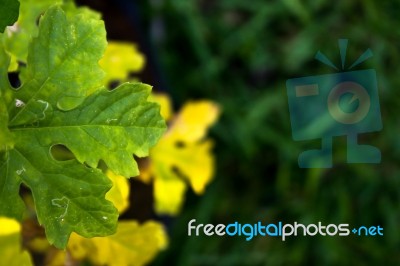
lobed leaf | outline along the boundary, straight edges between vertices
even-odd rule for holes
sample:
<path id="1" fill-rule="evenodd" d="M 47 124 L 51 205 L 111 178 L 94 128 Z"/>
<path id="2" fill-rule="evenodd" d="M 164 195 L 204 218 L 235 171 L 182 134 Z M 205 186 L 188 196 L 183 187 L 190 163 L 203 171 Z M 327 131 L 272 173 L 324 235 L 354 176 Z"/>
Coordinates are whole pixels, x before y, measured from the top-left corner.
<path id="1" fill-rule="evenodd" d="M 47 103 L 62 110 L 70 110 L 81 104 L 87 95 L 101 86 L 101 80 L 104 74 L 98 62 L 101 58 L 106 46 L 106 35 L 103 22 L 97 19 L 91 19 L 80 13 L 69 18 L 59 6 L 53 6 L 45 13 L 40 24 L 38 37 L 33 39 L 29 49 L 25 82 L 15 93 L 15 98 L 22 102 L 24 106 L 16 107 L 10 110 L 10 126 L 16 126 L 36 122 L 37 118 L 31 114 L 37 114 L 37 105 L 41 105 L 43 110 L 46 110 Z M 43 103 L 38 104 L 39 100 Z"/>
<path id="2" fill-rule="evenodd" d="M 18 193 L 22 183 L 32 190 L 39 222 L 44 225 L 49 242 L 60 248 L 65 248 L 71 231 L 86 237 L 110 235 L 116 231 L 118 212 L 111 202 L 105 199 L 105 195 L 113 183 L 97 167 L 98 161 L 103 160 L 113 172 L 127 177 L 137 175 L 139 170 L 132 155 L 147 156 L 150 147 L 154 145 L 165 129 L 165 124 L 159 113 L 158 105 L 146 101 L 151 89 L 149 85 L 127 83 L 112 91 L 100 88 L 103 72 L 98 64 L 106 44 L 104 23 L 90 13 L 80 11 L 75 14 L 67 9 L 67 15 L 60 6 L 53 6 L 46 12 L 41 20 L 37 38 L 33 39 L 29 48 L 28 63 L 24 76 L 24 84 L 15 92 L 6 81 L 0 81 L 1 100 L 0 107 L 5 111 L 0 117 L 0 127 L 6 127 L 11 138 L 0 138 L 0 144 L 7 148 L 0 150 L 0 215 L 21 219 L 25 207 Z M 76 159 L 65 161 L 57 161 L 52 154 L 52 147 L 60 143 L 71 150 Z M 5 78 L 10 60 L 6 53 L 0 50 L 0 69 L 0 76 Z"/>
<path id="3" fill-rule="evenodd" d="M 25 127 L 14 131 L 25 136 L 36 135 L 37 141 L 46 147 L 56 144 L 63 144 L 71 150 L 79 162 L 85 163 L 91 167 L 96 168 L 100 160 L 104 161 L 110 170 L 117 174 L 127 177 L 139 175 L 139 171 L 132 154 L 142 157 L 148 155 L 149 149 L 154 145 L 165 130 L 165 125 L 160 113 L 158 105 L 146 101 L 152 87 L 139 83 L 126 83 L 112 91 L 104 89 L 97 92 L 86 98 L 82 105 L 72 111 L 66 112 L 55 110 L 52 118 L 40 123 L 40 127 Z"/>
<path id="4" fill-rule="evenodd" d="M 20 62 L 26 64 L 28 55 L 28 47 L 33 38 L 37 37 L 39 30 L 38 26 L 41 18 L 48 8 L 55 4 L 62 5 L 64 11 L 69 15 L 73 16 L 79 13 L 83 14 L 87 17 L 99 19 L 100 15 L 97 13 L 84 7 L 77 8 L 72 0 L 20 0 L 20 10 L 17 22 L 11 27 L 6 28 L 3 38 L 3 42 L 7 51 L 11 54 L 13 63 Z M 18 67 L 18 66 L 10 68 L 15 71 Z"/>

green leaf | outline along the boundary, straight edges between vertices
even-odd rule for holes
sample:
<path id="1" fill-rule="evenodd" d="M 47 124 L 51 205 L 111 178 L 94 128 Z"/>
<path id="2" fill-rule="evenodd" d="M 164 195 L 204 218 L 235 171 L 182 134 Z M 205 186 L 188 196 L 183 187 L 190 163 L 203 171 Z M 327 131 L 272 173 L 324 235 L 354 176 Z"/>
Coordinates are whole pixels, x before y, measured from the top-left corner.
<path id="1" fill-rule="evenodd" d="M 10 88 L 8 81 L 7 71 L 7 67 L 10 62 L 9 58 L 2 48 L 0 43 L 0 152 L 9 149 L 7 148 L 12 148 L 13 144 L 13 138 L 8 128 L 8 123 L 7 125 L 8 117 L 8 113 L 6 100 L 11 101 Z"/>
<path id="2" fill-rule="evenodd" d="M 9 130 L 7 125 L 8 115 L 6 108 L 6 106 L 0 92 L 0 152 L 9 149 L 7 148 L 12 148 L 13 144 L 13 138 Z"/>
<path id="3" fill-rule="evenodd" d="M 10 26 L 14 24 L 18 18 L 19 10 L 19 1 L 17 0 L 1 0 L 0 5 L 0 32 L 3 33 L 6 26 Z"/>
<path id="4" fill-rule="evenodd" d="M 38 33 L 38 22 L 41 15 L 52 5 L 63 1 L 59 0 L 40 0 L 42 1 L 34 0 L 20 0 L 21 4 L 20 8 L 20 12 L 17 23 L 12 27 L 7 28 L 3 37 L 3 40 L 6 50 L 14 56 L 18 61 L 26 63 L 28 52 L 28 46 L 31 41 L 33 37 L 36 37 Z"/>
<path id="5" fill-rule="evenodd" d="M 83 236 L 87 237 L 107 235 L 114 233 L 118 215 L 116 210 L 110 201 L 105 200 L 104 196 L 111 186 L 110 181 L 97 169 L 90 169 L 83 166 L 74 160 L 63 162 L 55 161 L 51 156 L 48 148 L 46 149 L 35 139 L 35 135 L 31 136 L 20 132 L 16 136 L 17 141 L 14 149 L 7 152 L 7 158 L 0 167 L 0 174 L 2 178 L 0 185 L 2 192 L 0 196 L 1 201 L 0 214 L 20 219 L 23 211 L 24 206 L 18 195 L 21 181 L 31 189 L 34 199 L 39 222 L 44 225 L 49 242 L 60 248 L 64 248 L 67 243 L 70 233 L 74 231 Z"/>
<path id="6" fill-rule="evenodd" d="M 31 113 L 37 114 L 38 105 L 42 106 L 41 114 L 47 108 L 47 104 L 38 101 L 46 98 L 46 102 L 63 110 L 69 110 L 74 108 L 82 102 L 88 94 L 100 87 L 104 73 L 98 63 L 102 56 L 106 47 L 104 23 L 97 19 L 91 19 L 81 13 L 68 19 L 61 7 L 56 6 L 49 9 L 44 16 L 39 28 L 40 32 L 38 37 L 34 39 L 29 49 L 28 64 L 25 75 L 26 81 L 19 90 L 15 92 L 15 97 L 24 104 L 22 108 L 14 108 L 10 113 L 10 126 L 36 122 Z"/>
<path id="7" fill-rule="evenodd" d="M 9 115 L 8 128 L 14 142 L 14 146 L 4 150 L 0 155 L 0 215 L 21 219 L 25 207 L 18 193 L 22 183 L 29 187 L 33 195 L 39 222 L 44 225 L 49 242 L 60 248 L 65 248 L 71 231 L 86 237 L 103 236 L 115 233 L 118 214 L 116 209 L 104 196 L 113 183 L 97 168 L 98 161 L 103 160 L 113 172 L 129 177 L 139 174 L 137 166 L 132 154 L 145 157 L 165 130 L 165 124 L 159 113 L 159 105 L 147 101 L 151 89 L 149 85 L 127 83 L 112 91 L 97 88 L 104 74 L 98 64 L 106 44 L 105 34 L 103 22 L 84 12 L 68 17 L 59 6 L 54 6 L 47 11 L 41 20 L 38 37 L 33 39 L 29 51 L 25 83 L 17 90 L 10 89 L 8 82 L 0 83 L 2 93 L 1 98 L 4 102 Z M 51 149 L 56 144 L 62 144 L 72 151 L 76 159 L 65 161 L 58 161 L 52 156 Z M 5 64 L 0 66 L 0 75 L 4 75 L 9 63 L 3 50 L 0 55 Z M 7 125 L 7 116 L 1 116 L 0 126 Z"/>
<path id="8" fill-rule="evenodd" d="M 53 5 L 58 4 L 62 5 L 64 11 L 66 12 L 67 16 L 72 16 L 81 13 L 88 17 L 99 19 L 101 15 L 85 7 L 79 7 L 78 9 L 72 1 L 60 0 L 20 0 L 21 4 L 19 17 L 17 23 L 12 27 L 7 28 L 3 37 L 3 41 L 7 51 L 11 54 L 14 61 L 18 61 L 23 63 L 27 63 L 28 47 L 33 38 L 37 37 L 39 31 L 38 26 L 40 20 L 45 11 Z"/>
<path id="9" fill-rule="evenodd" d="M 139 175 L 138 168 L 132 154 L 142 157 L 148 155 L 150 147 L 154 146 L 165 130 L 165 124 L 159 113 L 159 108 L 157 104 L 145 101 L 150 93 L 152 87 L 139 83 L 126 83 L 111 91 L 104 89 L 89 96 L 82 105 L 70 112 L 54 111 L 53 118 L 42 122 L 36 127 L 14 129 L 13 132 L 30 137 L 34 136 L 43 146 L 50 147 L 54 144 L 63 144 L 71 150 L 79 162 L 85 163 L 91 167 L 97 167 L 99 161 L 103 160 L 114 173 L 128 177 Z"/>

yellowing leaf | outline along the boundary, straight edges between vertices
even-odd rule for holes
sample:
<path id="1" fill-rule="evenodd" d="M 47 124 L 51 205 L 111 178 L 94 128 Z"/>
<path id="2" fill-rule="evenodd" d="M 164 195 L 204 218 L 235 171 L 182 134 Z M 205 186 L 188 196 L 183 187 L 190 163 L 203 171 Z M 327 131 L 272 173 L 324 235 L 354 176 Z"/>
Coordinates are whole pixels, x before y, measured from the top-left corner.
<path id="1" fill-rule="evenodd" d="M 92 244 L 90 243 L 90 239 L 85 238 L 75 233 L 72 233 L 69 240 L 67 247 L 67 249 L 72 255 L 75 260 L 83 260 L 88 256 L 89 252 L 88 248 L 91 248 Z"/>
<path id="2" fill-rule="evenodd" d="M 19 223 L 16 220 L 3 217 L 0 217 L 0 237 L 13 234 L 20 233 L 21 229 L 21 227 Z"/>
<path id="3" fill-rule="evenodd" d="M 45 266 L 57 266 L 76 265 L 72 263 L 69 263 L 69 261 L 70 255 L 68 258 L 67 254 L 64 250 L 60 250 L 55 248 L 50 248 L 47 253 L 46 256 Z"/>
<path id="4" fill-rule="evenodd" d="M 123 81 L 127 80 L 130 72 L 137 72 L 141 70 L 144 66 L 145 62 L 145 57 L 137 49 L 135 45 L 129 43 L 119 42 L 109 42 L 104 56 L 100 62 L 101 66 L 106 73 L 106 77 L 104 78 L 104 82 L 107 83 L 114 80 Z"/>
<path id="5" fill-rule="evenodd" d="M 204 137 L 208 129 L 211 125 L 215 123 L 219 115 L 219 107 L 214 103 L 210 101 L 200 101 L 196 102 L 189 102 L 183 106 L 183 107 L 175 121 L 171 133 L 173 133 L 175 139 L 178 139 L 182 141 L 193 142 L 197 141 Z"/>
<path id="6" fill-rule="evenodd" d="M 211 151 L 212 145 L 211 141 L 200 142 L 196 143 L 187 143 L 178 148 L 173 138 L 165 136 L 151 152 L 150 156 L 151 160 L 151 170 L 155 178 L 154 183 L 155 207 L 157 213 L 175 215 L 179 212 L 183 201 L 184 194 L 186 187 L 184 180 L 187 180 L 197 194 L 202 194 L 207 184 L 211 181 L 214 170 L 214 159 Z"/>
<path id="7" fill-rule="evenodd" d="M 121 266 L 129 265 L 136 266 L 144 265 L 151 261 L 158 252 L 166 247 L 167 243 L 167 236 L 161 224 L 153 221 L 149 221 L 141 225 L 135 221 L 123 221 L 118 224 L 117 234 L 107 237 L 100 237 L 88 239 L 72 234 L 68 245 L 68 249 L 74 259 L 81 260 L 85 258 L 89 259 L 92 264 L 96 265 Z"/>
<path id="8" fill-rule="evenodd" d="M 144 170 L 145 175 L 140 176 L 145 181 L 150 174 L 154 179 L 155 208 L 157 213 L 175 215 L 179 212 L 182 204 L 186 187 L 185 180 L 189 183 L 193 189 L 198 194 L 203 193 L 206 186 L 212 179 L 214 170 L 214 158 L 211 151 L 212 147 L 212 142 L 208 140 L 203 140 L 209 127 L 216 121 L 219 115 L 219 108 L 215 103 L 208 101 L 200 101 L 196 102 L 190 102 L 186 104 L 173 122 L 168 132 L 163 136 L 159 142 L 150 152 L 150 164 L 148 168 Z"/>
<path id="9" fill-rule="evenodd" d="M 130 190 L 129 183 L 126 177 L 119 175 L 114 174 L 112 171 L 108 170 L 106 174 L 109 177 L 113 184 L 112 188 L 107 192 L 106 197 L 107 200 L 111 201 L 118 210 L 119 214 L 125 211 L 129 206 L 129 196 Z"/>
<path id="10" fill-rule="evenodd" d="M 153 102 L 155 102 L 159 104 L 161 108 L 160 112 L 163 118 L 167 121 L 171 118 L 172 114 L 172 108 L 170 99 L 168 95 L 160 93 L 156 93 L 158 94 L 151 94 L 148 100 L 148 101 Z"/>
<path id="11" fill-rule="evenodd" d="M 30 250 L 35 252 L 38 253 L 43 253 L 45 252 L 51 247 L 49 243 L 46 238 L 42 237 L 37 237 L 28 242 L 27 245 Z"/>
<path id="12" fill-rule="evenodd" d="M 29 254 L 27 251 L 21 251 L 20 239 L 21 235 L 20 234 L 21 228 L 20 224 L 16 221 L 12 219 L 0 217 L 0 251 L 1 265 L 14 266 L 24 266 L 33 265 Z"/>
<path id="13" fill-rule="evenodd" d="M 183 203 L 186 190 L 186 184 L 182 179 L 176 178 L 172 176 L 170 179 L 160 178 L 156 178 L 154 181 L 155 208 L 155 211 L 160 214 L 177 215 L 179 212 Z M 156 169 L 155 176 L 160 176 Z M 164 176 L 165 177 L 169 176 L 168 175 L 167 171 Z"/>

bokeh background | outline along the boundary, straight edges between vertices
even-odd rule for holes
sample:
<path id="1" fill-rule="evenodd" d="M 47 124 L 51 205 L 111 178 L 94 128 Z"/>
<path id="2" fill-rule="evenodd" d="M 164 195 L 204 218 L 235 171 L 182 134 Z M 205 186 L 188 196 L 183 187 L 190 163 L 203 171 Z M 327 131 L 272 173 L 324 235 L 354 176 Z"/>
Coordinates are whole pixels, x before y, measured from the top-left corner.
<path id="1" fill-rule="evenodd" d="M 388 0 L 374 1 L 349 0 L 345 1 L 313 0 L 263 0 L 160 0 L 144 1 L 122 0 L 106 1 L 82 0 L 77 3 L 88 6 L 103 13 L 109 39 L 135 42 L 147 59 L 146 67 L 140 76 L 141 81 L 154 85 L 155 91 L 169 93 L 176 109 L 189 99 L 210 99 L 219 103 L 222 109 L 221 118 L 209 133 L 215 142 L 214 152 L 217 160 L 215 178 L 201 197 L 189 190 L 181 214 L 176 217 L 159 217 L 150 211 L 152 204 L 152 187 L 132 180 L 132 206 L 125 216 L 142 220 L 156 218 L 166 225 L 170 238 L 169 248 L 152 261 L 152 265 L 400 265 L 399 203 L 400 199 L 400 123 L 398 115 L 400 111 L 400 22 L 398 18 L 400 2 Z M 350 165 L 346 163 L 346 137 L 334 138 L 334 167 L 330 169 L 300 169 L 297 164 L 299 152 L 320 145 L 320 141 L 296 142 L 292 140 L 285 82 L 290 78 L 338 72 L 313 59 L 319 49 L 337 64 L 341 61 L 337 42 L 340 37 L 349 39 L 347 62 L 353 62 L 369 47 L 375 55 L 355 69 L 373 69 L 377 71 L 383 126 L 382 132 L 362 135 L 359 141 L 377 146 L 382 151 L 382 163 L 377 165 L 359 164 Z M 187 222 L 194 218 L 200 223 L 262 222 L 305 223 L 349 223 L 351 227 L 379 225 L 384 228 L 384 236 L 314 237 L 290 237 L 284 242 L 274 237 L 256 237 L 248 242 L 242 237 L 187 237 Z"/>

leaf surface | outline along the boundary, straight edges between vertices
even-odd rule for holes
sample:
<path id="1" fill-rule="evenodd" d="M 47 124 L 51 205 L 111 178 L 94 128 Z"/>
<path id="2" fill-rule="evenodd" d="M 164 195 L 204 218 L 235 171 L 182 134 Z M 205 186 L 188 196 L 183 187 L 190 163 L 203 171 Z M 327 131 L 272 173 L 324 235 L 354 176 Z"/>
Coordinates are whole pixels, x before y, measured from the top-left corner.
<path id="1" fill-rule="evenodd" d="M 8 79 L 7 66 L 11 63 L 9 58 L 3 49 L 2 45 L 0 43 L 0 152 L 12 148 L 13 144 L 13 138 L 8 128 L 8 116 L 7 102 L 11 102 L 11 96 L 10 85 Z"/>
<path id="2" fill-rule="evenodd" d="M 19 10 L 19 1 L 17 0 L 3 0 L 1 1 L 0 10 L 0 32 L 3 33 L 6 26 L 10 26 L 13 25 L 18 18 Z"/>
<path id="3" fill-rule="evenodd" d="M 62 0 L 20 0 L 20 10 L 17 22 L 11 27 L 6 28 L 3 38 L 3 42 L 7 51 L 12 55 L 12 61 L 16 63 L 18 61 L 26 64 L 28 55 L 28 47 L 33 38 L 37 37 L 39 30 L 38 26 L 42 16 L 48 8 L 55 4 L 62 5 L 64 11 L 68 14 L 72 16 L 76 15 L 78 13 L 82 13 L 91 18 L 100 18 L 99 14 L 84 7 L 77 8 L 73 2 L 74 1 Z M 15 67 L 10 68 L 15 70 Z"/>
<path id="4" fill-rule="evenodd" d="M 34 38 L 30 46 L 24 83 L 15 93 L 15 98 L 24 104 L 19 108 L 15 108 L 10 111 L 10 126 L 14 126 L 36 122 L 35 119 L 43 119 L 38 114 L 37 108 L 43 113 L 46 109 L 47 103 L 62 110 L 70 110 L 81 104 L 87 95 L 102 86 L 101 79 L 105 75 L 98 63 L 104 52 L 106 45 L 106 35 L 103 22 L 97 19 L 92 19 L 80 13 L 69 18 L 59 6 L 53 6 L 44 15 L 40 24 L 38 37 Z"/>

